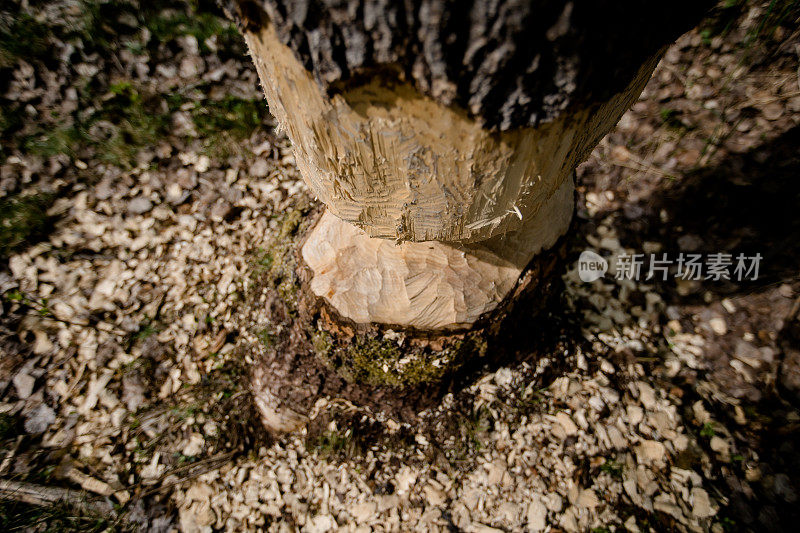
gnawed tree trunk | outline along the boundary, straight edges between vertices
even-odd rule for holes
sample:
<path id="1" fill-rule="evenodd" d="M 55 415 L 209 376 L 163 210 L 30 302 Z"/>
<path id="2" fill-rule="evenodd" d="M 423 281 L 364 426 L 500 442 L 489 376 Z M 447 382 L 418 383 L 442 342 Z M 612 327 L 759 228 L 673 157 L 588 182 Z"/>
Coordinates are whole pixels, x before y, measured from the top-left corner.
<path id="1" fill-rule="evenodd" d="M 573 171 L 641 93 L 667 44 L 697 21 L 709 2 L 580 1 L 519 1 L 391 0 L 287 1 L 264 0 L 259 2 L 229 2 L 227 7 L 241 25 L 273 113 L 289 135 L 303 179 L 325 209 L 296 241 L 301 297 L 289 304 L 303 326 L 308 346 L 279 341 L 255 375 L 269 426 L 285 430 L 300 420 L 320 395 L 335 396 L 359 383 L 396 390 L 446 381 L 447 372 L 488 351 L 485 344 L 506 328 L 536 328 L 533 317 L 546 299 L 558 252 L 551 249 L 568 230 L 574 207 Z M 322 366 L 296 355 L 315 344 Z M 387 348 L 399 334 L 413 340 L 398 349 Z M 350 394 L 377 407 L 374 392 Z M 524 324 L 520 323 L 520 299 L 528 305 Z M 327 329 L 323 343 L 316 342 L 319 324 Z M 344 381 L 323 376 L 333 368 Z M 274 325 L 283 313 L 267 313 Z"/>

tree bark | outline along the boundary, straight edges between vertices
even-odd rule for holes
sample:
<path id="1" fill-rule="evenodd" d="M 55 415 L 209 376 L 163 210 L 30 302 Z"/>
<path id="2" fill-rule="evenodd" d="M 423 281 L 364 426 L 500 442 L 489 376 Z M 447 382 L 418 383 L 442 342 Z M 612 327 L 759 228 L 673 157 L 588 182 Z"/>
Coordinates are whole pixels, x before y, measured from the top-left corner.
<path id="1" fill-rule="evenodd" d="M 504 316 L 526 275 L 554 271 L 540 268 L 552 254 L 547 253 L 569 229 L 574 205 L 573 171 L 639 96 L 668 43 L 693 25 L 712 2 L 680 1 L 666 4 L 640 1 L 408 0 L 321 0 L 230 2 L 225 4 L 243 30 L 271 110 L 293 143 L 296 161 L 307 185 L 326 210 L 302 238 L 297 263 L 305 271 L 304 289 L 350 332 L 379 327 L 429 338 L 465 332 Z M 553 284 L 533 283 L 540 290 Z"/>

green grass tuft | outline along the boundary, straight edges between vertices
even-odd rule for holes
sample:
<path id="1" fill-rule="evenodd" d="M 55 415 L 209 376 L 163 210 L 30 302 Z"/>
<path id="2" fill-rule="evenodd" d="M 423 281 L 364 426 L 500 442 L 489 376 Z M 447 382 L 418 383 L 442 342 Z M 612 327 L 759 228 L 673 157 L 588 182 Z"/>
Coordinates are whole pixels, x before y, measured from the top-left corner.
<path id="1" fill-rule="evenodd" d="M 6 500 L 0 500 L 0 531 L 24 531 L 61 532 L 108 532 L 120 530 L 117 526 L 104 517 L 94 516 L 79 512 L 63 504 L 58 504 L 46 507 L 32 505 Z"/>
<path id="2" fill-rule="evenodd" d="M 51 32 L 49 27 L 25 13 L 21 13 L 8 21 L 0 17 L 0 68 L 11 66 L 18 59 L 23 59 L 27 61 L 31 61 L 44 58 L 50 53 L 50 44 Z"/>
<path id="3" fill-rule="evenodd" d="M 21 248 L 38 240 L 45 236 L 48 228 L 48 217 L 46 212 L 54 200 L 51 194 L 39 194 L 12 197 L 0 199 L 0 259 L 4 258 Z"/>
<path id="4" fill-rule="evenodd" d="M 0 441 L 12 438 L 17 435 L 17 422 L 14 416 L 10 415 L 6 413 L 0 413 Z"/>

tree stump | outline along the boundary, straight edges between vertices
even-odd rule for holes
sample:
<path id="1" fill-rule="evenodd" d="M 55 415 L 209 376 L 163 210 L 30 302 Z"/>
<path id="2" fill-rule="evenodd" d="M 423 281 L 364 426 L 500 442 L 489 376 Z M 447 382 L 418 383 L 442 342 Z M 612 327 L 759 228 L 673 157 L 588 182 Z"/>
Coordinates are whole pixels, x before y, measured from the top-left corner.
<path id="1" fill-rule="evenodd" d="M 297 206 L 277 242 L 244 317 L 259 355 L 254 365 L 253 389 L 268 428 L 288 432 L 306 422 L 323 403 L 337 399 L 407 417 L 454 386 L 461 375 L 493 358 L 503 357 L 547 327 L 546 309 L 552 300 L 574 207 L 573 171 L 641 93 L 667 44 L 697 21 L 710 2 L 647 3 L 629 0 L 616 2 L 407 0 L 265 1 L 226 3 L 227 8 L 241 26 L 273 114 L 292 140 L 298 169 L 322 207 Z"/>

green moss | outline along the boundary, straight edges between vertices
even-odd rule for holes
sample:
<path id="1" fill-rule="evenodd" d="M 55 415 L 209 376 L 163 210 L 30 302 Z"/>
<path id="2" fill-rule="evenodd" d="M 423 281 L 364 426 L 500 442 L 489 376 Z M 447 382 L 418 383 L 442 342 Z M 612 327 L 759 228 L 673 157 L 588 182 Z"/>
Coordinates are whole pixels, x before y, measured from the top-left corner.
<path id="1" fill-rule="evenodd" d="M 171 109 L 180 108 L 190 113 L 199 137 L 203 139 L 203 149 L 208 156 L 223 158 L 233 154 L 240 154 L 242 150 L 241 141 L 247 138 L 265 122 L 269 119 L 268 109 L 263 99 L 244 99 L 232 96 L 227 96 L 220 100 L 205 99 L 193 102 L 186 102 L 181 95 L 170 95 L 168 99 Z"/>
<path id="2" fill-rule="evenodd" d="M 306 441 L 306 447 L 309 452 L 315 452 L 323 457 L 329 457 L 344 454 L 353 455 L 354 442 L 352 430 L 347 430 L 343 432 L 331 430 L 311 438 Z"/>
<path id="3" fill-rule="evenodd" d="M 316 353 L 321 357 L 327 358 L 333 346 L 333 340 L 327 332 L 323 331 L 314 331 L 311 336 L 312 344 Z"/>
<path id="4" fill-rule="evenodd" d="M 715 432 L 713 423 L 708 422 L 703 425 L 703 426 L 700 431 L 700 435 L 703 437 L 708 438 L 715 436 Z"/>
<path id="5" fill-rule="evenodd" d="M 290 279 L 284 279 L 278 287 L 278 292 L 283 300 L 291 304 L 289 311 L 292 316 L 296 316 L 296 310 L 298 302 L 297 298 L 299 289 L 296 283 Z"/>
<path id="6" fill-rule="evenodd" d="M 143 2 L 137 2 L 129 0 L 83 0 L 81 8 L 82 20 L 80 25 L 69 29 L 68 33 L 78 36 L 96 50 L 116 51 L 121 45 L 132 51 L 141 53 L 146 48 L 156 49 L 160 47 L 173 44 L 177 38 L 186 35 L 192 35 L 197 39 L 200 51 L 207 54 L 210 50 L 205 40 L 216 35 L 217 48 L 227 49 L 234 46 L 243 48 L 243 40 L 233 24 L 223 17 L 221 11 L 212 0 L 183 1 L 175 0 L 163 0 Z M 145 26 L 150 31 L 150 40 L 145 43 L 136 40 L 136 30 Z M 121 14 L 131 17 L 137 23 L 135 29 L 118 22 Z M 121 40 L 121 35 L 129 38 Z"/>
<path id="7" fill-rule="evenodd" d="M 306 218 L 307 210 L 303 209 L 293 209 L 282 216 L 278 222 L 280 228 L 278 237 L 271 242 L 266 248 L 258 248 L 254 255 L 252 273 L 258 286 L 269 286 L 276 290 L 281 298 L 287 305 L 288 312 L 292 315 L 296 315 L 297 310 L 299 285 L 295 275 L 296 261 L 294 256 L 295 240 L 299 227 Z"/>
<path id="8" fill-rule="evenodd" d="M 256 273 L 261 273 L 268 272 L 271 267 L 274 260 L 272 253 L 268 250 L 261 248 L 256 249 L 256 257 L 255 261 Z"/>
<path id="9" fill-rule="evenodd" d="M 275 336 L 271 330 L 266 328 L 257 332 L 257 337 L 261 343 L 267 347 L 273 346 L 275 340 Z"/>
<path id="10" fill-rule="evenodd" d="M 305 214 L 301 209 L 294 209 L 287 214 L 283 219 L 281 224 L 280 239 L 286 239 L 291 236 L 296 234 L 301 222 L 302 222 Z"/>
<path id="11" fill-rule="evenodd" d="M 402 384 L 397 373 L 393 371 L 401 358 L 402 354 L 396 342 L 376 339 L 359 340 L 359 341 L 347 348 L 342 367 L 347 370 L 355 381 L 373 384 L 383 384 L 398 385 Z"/>
<path id="12" fill-rule="evenodd" d="M 465 361 L 478 357 L 482 357 L 485 352 L 485 342 L 477 336 L 468 336 L 464 339 L 453 343 L 441 351 L 432 351 L 399 346 L 394 339 L 358 338 L 352 343 L 342 347 L 328 346 L 325 351 L 317 350 L 317 354 L 321 357 L 341 375 L 349 380 L 374 385 L 400 387 L 419 385 L 438 381 L 461 366 Z"/>
<path id="13" fill-rule="evenodd" d="M 52 195 L 46 194 L 19 196 L 0 199 L 0 259 L 6 257 L 15 251 L 45 236 L 48 225 L 47 209 L 52 205 L 53 199 Z"/>
<path id="14" fill-rule="evenodd" d="M 122 81 L 111 86 L 102 107 L 83 120 L 64 119 L 55 127 L 42 126 L 23 141 L 23 147 L 28 152 L 45 156 L 61 154 L 77 157 L 86 149 L 94 149 L 96 159 L 121 167 L 134 167 L 136 154 L 143 149 L 154 145 L 169 133 L 170 114 L 164 111 L 163 101 L 160 96 L 140 91 L 131 81 Z M 92 95 L 84 95 L 84 100 L 91 101 Z M 94 89 L 84 89 L 90 92 Z"/>
<path id="15" fill-rule="evenodd" d="M 135 167 L 137 152 L 154 145 L 170 135 L 172 113 L 180 109 L 187 110 L 191 115 L 207 156 L 224 157 L 241 151 L 240 142 L 251 135 L 268 117 L 267 106 L 260 100 L 247 100 L 230 97 L 217 101 L 206 99 L 191 101 L 179 94 L 161 95 L 144 90 L 127 79 L 109 86 L 101 108 L 82 120 L 64 119 L 55 127 L 41 127 L 29 135 L 23 142 L 25 151 L 45 156 L 61 154 L 77 157 L 85 150 L 92 149 L 96 159 L 121 167 Z M 0 122 L 3 131 L 12 131 L 20 126 L 19 113 L 7 113 Z M 85 87 L 82 100 L 91 101 L 96 97 L 97 88 Z"/>
<path id="16" fill-rule="evenodd" d="M 180 36 L 191 35 L 197 39 L 201 53 L 205 53 L 210 51 L 205 41 L 214 35 L 219 40 L 228 41 L 241 40 L 241 37 L 233 24 L 221 18 L 210 12 L 200 10 L 212 8 L 208 5 L 201 7 L 194 5 L 190 12 L 171 10 L 153 10 L 145 11 L 142 22 L 151 32 L 153 38 L 162 43 L 170 42 Z"/>
<path id="17" fill-rule="evenodd" d="M 190 112 L 206 155 L 223 158 L 243 151 L 241 140 L 248 137 L 269 118 L 268 110 L 262 98 L 246 99 L 229 96 L 217 101 L 207 98 L 207 84 L 165 95 L 143 89 L 126 80 L 114 84 L 114 71 L 87 79 L 73 80 L 72 84 L 78 91 L 77 111 L 67 116 L 28 117 L 22 106 L 0 99 L 0 162 L 16 149 L 47 157 L 59 154 L 101 161 L 128 169 L 137 164 L 136 157 L 141 150 L 150 147 L 171 134 L 171 114 L 180 109 Z M 96 53 L 106 57 L 116 56 L 123 50 L 150 54 L 153 58 L 176 53 L 178 38 L 189 34 L 197 38 L 201 53 L 211 53 L 209 38 L 215 37 L 214 53 L 223 60 L 232 57 L 240 58 L 245 51 L 243 40 L 233 24 L 226 20 L 213 0 L 161 0 L 143 3 L 132 0 L 80 0 L 78 12 L 62 19 L 40 22 L 30 14 L 38 11 L 37 5 L 13 16 L 0 16 L 0 73 L 11 76 L 6 70 L 19 59 L 43 63 L 49 68 L 55 67 L 59 60 L 54 54 L 50 41 L 68 42 L 88 55 Z"/>
<path id="18" fill-rule="evenodd" d="M 600 466 L 600 470 L 608 474 L 616 479 L 622 479 L 623 465 L 613 460 L 609 460 Z"/>
<path id="19" fill-rule="evenodd" d="M 160 97 L 140 92 L 132 83 L 127 81 L 112 85 L 109 92 L 114 96 L 108 99 L 100 112 L 92 116 L 91 125 L 95 125 L 102 121 L 107 130 L 93 131 L 87 128 L 87 140 L 102 150 L 98 150 L 100 158 L 110 163 L 125 166 L 133 165 L 136 154 L 142 149 L 153 145 L 167 135 L 171 116 L 163 111 Z"/>
<path id="20" fill-rule="evenodd" d="M 220 100 L 209 100 L 195 105 L 192 109 L 192 116 L 200 134 L 207 137 L 225 131 L 233 134 L 238 138 L 243 138 L 251 134 L 262 122 L 267 113 L 266 106 L 262 100 L 258 99 L 253 100 L 243 99 L 231 96 L 227 96 Z"/>

